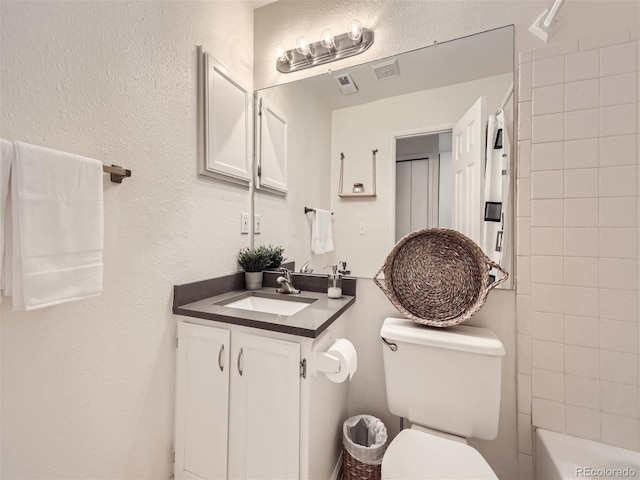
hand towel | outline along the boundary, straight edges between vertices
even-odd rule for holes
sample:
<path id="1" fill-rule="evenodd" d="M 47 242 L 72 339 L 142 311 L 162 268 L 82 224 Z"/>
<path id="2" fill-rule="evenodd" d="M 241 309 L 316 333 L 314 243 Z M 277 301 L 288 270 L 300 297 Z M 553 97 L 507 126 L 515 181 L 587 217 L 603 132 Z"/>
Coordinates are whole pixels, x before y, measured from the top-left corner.
<path id="1" fill-rule="evenodd" d="M 8 222 L 10 222 L 10 216 L 6 214 L 10 205 L 8 201 L 10 171 L 14 156 L 14 149 L 12 143 L 4 139 L 0 139 L 0 292 L 4 291 L 5 277 L 4 271 L 5 269 L 4 257 L 5 247 L 5 239 L 8 231 L 6 227 Z M 3 297 L 0 294 L 0 303 Z"/>
<path id="2" fill-rule="evenodd" d="M 101 294 L 103 271 L 102 257 L 103 243 L 103 210 L 102 165 L 98 160 L 14 141 L 15 155 L 11 173 L 12 238 L 12 292 L 14 309 L 32 310 Z"/>
<path id="3" fill-rule="evenodd" d="M 329 211 L 316 208 L 315 211 L 312 222 L 311 249 L 314 254 L 323 254 L 334 250 L 334 246 L 332 233 L 331 212 Z"/>

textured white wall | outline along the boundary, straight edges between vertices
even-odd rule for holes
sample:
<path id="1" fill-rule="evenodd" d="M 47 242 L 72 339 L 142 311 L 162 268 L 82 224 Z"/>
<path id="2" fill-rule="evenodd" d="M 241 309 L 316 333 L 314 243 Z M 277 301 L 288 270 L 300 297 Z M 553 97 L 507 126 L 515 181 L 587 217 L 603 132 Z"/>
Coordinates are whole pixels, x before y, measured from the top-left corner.
<path id="1" fill-rule="evenodd" d="M 239 234 L 240 211 L 250 211 L 248 189 L 196 178 L 196 44 L 202 44 L 246 84 L 252 84 L 252 4 L 243 2 L 2 2 L 1 7 L 1 136 L 85 155 L 132 169 L 133 176 L 119 185 L 104 182 L 105 210 L 104 294 L 100 297 L 28 313 L 13 313 L 8 298 L 1 305 L 2 373 L 2 478 L 170 478 L 173 428 L 175 318 L 171 315 L 172 284 L 217 276 L 237 269 L 235 256 L 239 247 L 248 244 L 248 238 Z"/>

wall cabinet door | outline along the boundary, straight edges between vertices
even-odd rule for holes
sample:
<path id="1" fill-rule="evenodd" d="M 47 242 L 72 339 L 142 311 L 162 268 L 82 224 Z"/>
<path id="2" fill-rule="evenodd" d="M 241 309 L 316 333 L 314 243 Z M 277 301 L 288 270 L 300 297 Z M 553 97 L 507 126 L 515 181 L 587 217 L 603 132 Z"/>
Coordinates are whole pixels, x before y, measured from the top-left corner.
<path id="1" fill-rule="evenodd" d="M 234 334 L 232 358 L 234 363 L 231 381 L 229 478 L 240 479 L 299 479 L 300 385 L 300 344 L 243 333 Z"/>
<path id="2" fill-rule="evenodd" d="M 286 195 L 288 190 L 287 181 L 287 159 L 288 141 L 287 128 L 288 121 L 285 115 L 265 99 L 261 97 L 259 107 L 258 156 L 258 171 L 256 187 L 282 195 Z"/>
<path id="3" fill-rule="evenodd" d="M 229 368 L 230 332 L 223 329 L 178 322 L 178 341 L 176 374 L 175 479 L 227 479 L 229 384 Z"/>

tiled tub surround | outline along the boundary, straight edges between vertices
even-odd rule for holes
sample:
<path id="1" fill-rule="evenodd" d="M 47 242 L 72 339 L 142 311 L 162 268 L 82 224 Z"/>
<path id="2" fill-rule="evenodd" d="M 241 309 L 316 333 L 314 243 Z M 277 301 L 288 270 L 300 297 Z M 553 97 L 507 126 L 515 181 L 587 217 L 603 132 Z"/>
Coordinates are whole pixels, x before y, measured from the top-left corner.
<path id="1" fill-rule="evenodd" d="M 518 427 L 521 477 L 531 476 L 532 425 L 634 450 L 640 450 L 639 400 L 639 237 L 640 215 L 638 146 L 640 142 L 638 93 L 640 89 L 640 51 L 637 32 L 624 31 L 520 53 L 519 90 L 517 213 L 517 334 Z"/>
<path id="2" fill-rule="evenodd" d="M 338 299 L 327 298 L 327 275 L 298 274 L 292 273 L 294 286 L 301 289 L 301 294 L 290 294 L 291 299 L 302 298 L 314 301 L 299 313 L 287 316 L 233 308 L 226 306 L 230 299 L 251 292 L 244 289 L 244 272 L 238 272 L 226 276 L 192 283 L 174 286 L 173 314 L 193 317 L 301 336 L 315 338 L 326 329 L 355 302 L 356 279 L 351 277 L 343 278 L 343 296 Z M 269 295 L 281 295 L 286 300 L 289 295 L 276 293 L 276 279 L 281 273 L 266 271 L 264 275 L 263 288 L 257 292 L 265 293 Z"/>

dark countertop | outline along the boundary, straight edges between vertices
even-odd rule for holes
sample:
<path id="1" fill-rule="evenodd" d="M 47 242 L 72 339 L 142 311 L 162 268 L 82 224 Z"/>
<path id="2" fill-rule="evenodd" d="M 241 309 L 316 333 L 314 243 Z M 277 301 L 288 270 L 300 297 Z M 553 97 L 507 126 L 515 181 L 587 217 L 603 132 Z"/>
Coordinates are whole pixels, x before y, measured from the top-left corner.
<path id="1" fill-rule="evenodd" d="M 315 300 L 307 307 L 293 315 L 289 316 L 259 312 L 229 307 L 219 304 L 236 297 L 246 296 L 252 291 L 242 290 L 235 290 L 180 306 L 173 306 L 173 313 L 181 315 L 279 332 L 306 337 L 315 338 L 326 329 L 356 301 L 354 296 L 343 296 L 338 299 L 329 299 L 326 293 L 307 291 L 296 294 L 285 295 L 276 293 L 274 288 L 266 287 L 255 292 L 260 292 L 281 297 L 286 300 L 289 296 L 292 301 L 297 297 L 301 300 Z"/>

